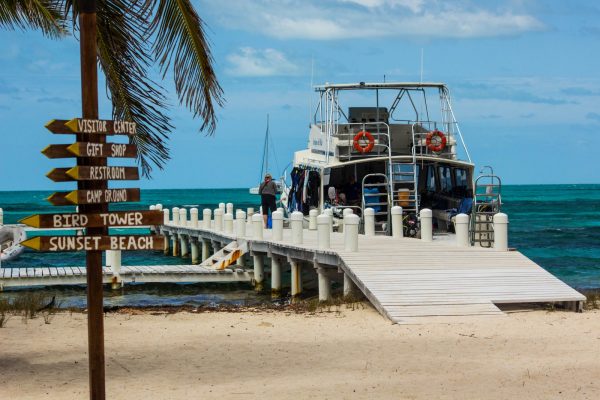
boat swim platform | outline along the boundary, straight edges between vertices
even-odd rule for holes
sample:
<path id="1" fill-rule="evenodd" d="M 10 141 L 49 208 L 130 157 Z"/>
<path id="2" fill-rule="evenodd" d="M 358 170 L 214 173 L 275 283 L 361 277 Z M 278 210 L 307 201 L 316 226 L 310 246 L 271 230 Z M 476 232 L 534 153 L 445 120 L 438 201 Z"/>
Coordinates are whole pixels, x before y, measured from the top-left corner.
<path id="1" fill-rule="evenodd" d="M 225 246 L 233 241 L 246 242 L 249 253 L 263 254 L 270 258 L 277 257 L 284 261 L 296 260 L 315 267 L 329 270 L 334 280 L 342 281 L 346 274 L 379 312 L 395 323 L 420 323 L 431 321 L 456 321 L 461 317 L 506 315 L 496 305 L 522 303 L 565 303 L 575 310 L 580 311 L 585 300 L 584 296 L 517 251 L 500 251 L 489 248 L 475 247 L 460 247 L 446 238 L 434 238 L 432 243 L 413 238 L 394 238 L 390 236 L 371 236 L 359 235 L 358 252 L 344 251 L 344 233 L 334 232 L 330 233 L 331 249 L 318 249 L 316 230 L 303 229 L 303 244 L 292 244 L 291 229 L 283 229 L 283 241 L 272 240 L 272 230 L 263 230 L 263 239 L 255 239 L 249 236 L 239 237 L 234 234 L 203 228 L 194 228 L 168 224 L 156 228 L 163 234 L 192 242 L 205 240 Z"/>
<path id="2" fill-rule="evenodd" d="M 253 278 L 253 271 L 241 268 L 230 268 L 217 270 L 196 265 L 145 265 L 141 266 L 121 266 L 118 279 L 120 285 L 130 283 L 205 283 L 228 282 L 251 282 Z M 0 289 L 42 286 L 86 285 L 86 267 L 38 267 L 32 268 L 26 267 L 16 268 L 0 268 Z M 111 267 L 103 266 L 103 283 L 110 284 L 115 283 L 115 274 Z"/>

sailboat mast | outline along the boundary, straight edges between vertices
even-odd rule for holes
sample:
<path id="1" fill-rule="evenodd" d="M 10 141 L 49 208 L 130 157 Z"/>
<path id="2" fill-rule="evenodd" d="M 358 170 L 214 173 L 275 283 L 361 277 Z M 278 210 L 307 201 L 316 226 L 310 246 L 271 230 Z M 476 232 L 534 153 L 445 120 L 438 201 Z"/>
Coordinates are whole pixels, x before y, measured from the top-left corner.
<path id="1" fill-rule="evenodd" d="M 268 171 L 268 154 L 269 132 L 269 114 L 267 114 L 267 125 L 264 143 L 263 146 L 263 152 L 261 166 L 261 173 L 259 179 L 259 183 L 263 181 L 262 180 L 264 176 Z"/>
<path id="2" fill-rule="evenodd" d="M 267 114 L 267 125 L 265 137 L 265 173 L 269 172 L 268 166 L 269 150 L 269 114 Z"/>

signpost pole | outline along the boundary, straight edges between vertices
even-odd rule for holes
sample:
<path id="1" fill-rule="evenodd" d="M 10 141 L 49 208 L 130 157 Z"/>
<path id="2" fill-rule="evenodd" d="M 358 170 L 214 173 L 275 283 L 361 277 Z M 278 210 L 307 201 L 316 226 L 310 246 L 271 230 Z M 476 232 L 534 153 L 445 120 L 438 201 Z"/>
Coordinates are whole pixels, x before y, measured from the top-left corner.
<path id="1" fill-rule="evenodd" d="M 87 285 L 88 331 L 89 374 L 90 392 L 90 400 L 105 400 L 104 318 L 103 313 L 102 251 L 88 251 L 86 255 Z M 79 5 L 81 75 L 82 103 L 82 117 L 88 119 L 97 119 L 99 115 L 98 110 L 98 89 L 97 66 L 96 33 L 96 0 L 80 0 Z M 78 181 L 78 190 L 107 189 L 107 181 Z M 108 212 L 107 204 L 80 205 L 80 213 Z M 77 157 L 77 166 L 95 165 L 106 166 L 106 159 Z M 77 142 L 91 142 L 96 141 L 103 144 L 106 140 L 102 134 L 93 139 L 89 134 L 77 133 Z M 107 235 L 109 230 L 105 227 L 87 229 L 87 235 Z"/>

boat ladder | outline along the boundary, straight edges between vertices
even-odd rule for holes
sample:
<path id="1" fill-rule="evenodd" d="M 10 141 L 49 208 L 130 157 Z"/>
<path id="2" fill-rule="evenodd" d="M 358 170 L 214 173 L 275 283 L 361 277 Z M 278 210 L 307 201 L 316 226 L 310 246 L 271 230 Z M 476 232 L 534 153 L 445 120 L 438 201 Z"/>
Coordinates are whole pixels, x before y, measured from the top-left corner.
<path id="1" fill-rule="evenodd" d="M 248 246 L 246 241 L 232 241 L 220 250 L 215 253 L 200 264 L 200 266 L 210 268 L 217 270 L 222 270 L 236 263 L 238 259 L 248 252 Z"/>
<path id="2" fill-rule="evenodd" d="M 499 177 L 495 175 L 481 175 L 476 179 L 475 184 L 471 222 L 471 244 L 483 247 L 492 247 L 494 239 L 493 222 L 493 216 L 501 210 L 501 181 Z"/>
<path id="3" fill-rule="evenodd" d="M 375 232 L 387 234 L 391 228 L 389 223 L 390 201 L 389 191 L 390 187 L 388 177 L 386 174 L 376 173 L 364 175 L 362 182 L 362 208 L 363 224 L 364 222 L 364 210 L 367 208 L 373 208 L 375 211 Z"/>
<path id="4" fill-rule="evenodd" d="M 392 206 L 401 206 L 405 215 L 410 214 L 418 214 L 418 201 L 416 177 L 416 163 L 412 162 L 400 163 L 402 162 L 393 162 L 391 165 L 391 170 L 390 174 L 391 178 L 392 202 Z"/>

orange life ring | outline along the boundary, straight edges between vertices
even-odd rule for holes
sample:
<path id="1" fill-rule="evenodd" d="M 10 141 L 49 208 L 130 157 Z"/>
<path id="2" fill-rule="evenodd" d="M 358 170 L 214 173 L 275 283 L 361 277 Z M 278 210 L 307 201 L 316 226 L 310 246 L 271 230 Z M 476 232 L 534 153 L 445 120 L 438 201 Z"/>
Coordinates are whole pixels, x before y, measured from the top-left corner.
<path id="1" fill-rule="evenodd" d="M 374 137 L 367 131 L 363 130 L 355 135 L 353 141 L 353 145 L 356 150 L 361 153 L 366 153 L 370 152 L 374 148 L 375 142 Z M 364 146 L 359 142 L 365 138 L 368 140 L 368 143 Z"/>
<path id="2" fill-rule="evenodd" d="M 447 139 L 445 135 L 440 131 L 436 129 L 436 130 L 429 132 L 426 137 L 426 144 L 429 149 L 434 152 L 440 152 L 445 148 L 447 143 Z M 438 144 L 432 143 L 432 140 L 434 136 L 440 137 L 439 138 L 439 142 Z"/>

